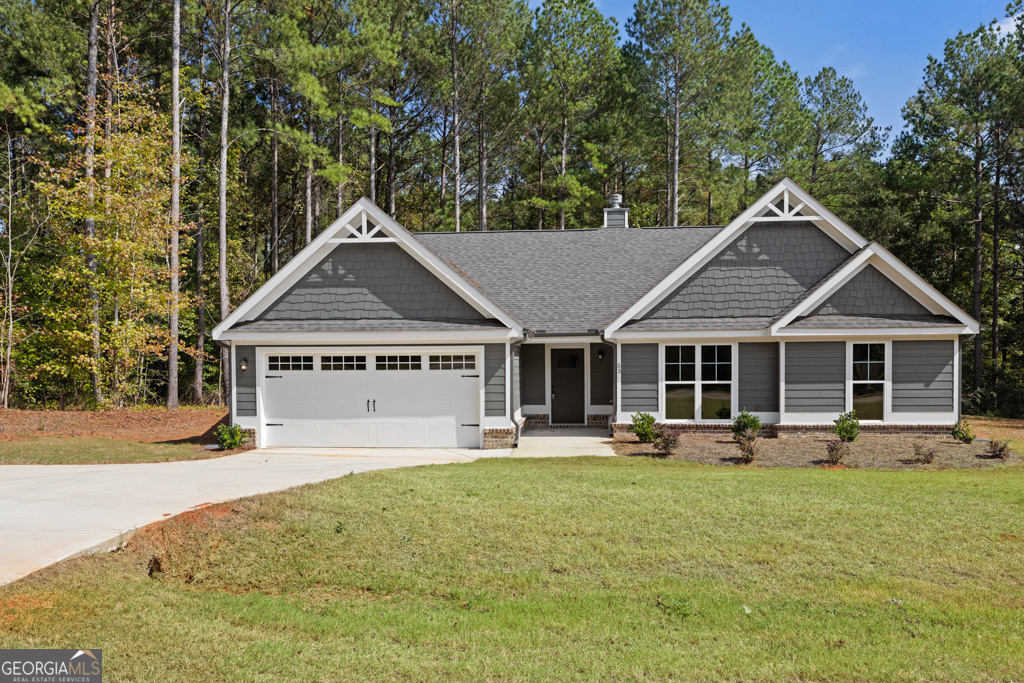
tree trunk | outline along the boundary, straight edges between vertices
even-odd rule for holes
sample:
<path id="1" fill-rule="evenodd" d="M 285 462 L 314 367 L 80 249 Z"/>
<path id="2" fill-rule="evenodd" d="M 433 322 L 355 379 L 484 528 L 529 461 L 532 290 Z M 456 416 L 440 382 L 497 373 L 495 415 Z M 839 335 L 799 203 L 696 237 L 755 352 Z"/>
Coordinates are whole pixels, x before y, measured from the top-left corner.
<path id="1" fill-rule="evenodd" d="M 167 408 L 178 408 L 178 387 L 179 305 L 179 248 L 181 133 L 179 81 L 180 61 L 180 44 L 181 0 L 173 0 L 171 109 L 172 127 L 172 158 L 170 220 L 171 225 L 169 262 L 170 268 L 170 293 L 168 371 Z"/>
<path id="2" fill-rule="evenodd" d="M 200 198 L 196 206 L 196 239 L 195 243 L 196 255 L 195 259 L 197 308 L 197 333 L 196 352 L 193 381 L 193 393 L 197 404 L 203 404 L 205 391 L 204 380 L 205 347 L 206 339 L 206 313 L 203 286 L 203 276 L 205 256 L 204 247 L 205 228 L 204 207 L 202 200 L 202 191 L 196 193 Z M 205 168 L 207 149 L 206 145 L 207 123 L 207 109 L 203 107 L 200 114 L 198 143 L 200 151 L 198 167 L 200 179 Z M 202 80 L 201 92 L 205 95 L 206 53 L 205 34 L 200 30 L 200 72 Z"/>
<path id="3" fill-rule="evenodd" d="M 543 200 L 544 196 L 544 149 L 543 151 L 544 142 L 539 132 L 538 134 L 538 189 L 537 196 L 539 200 Z M 542 206 L 538 206 L 537 221 L 537 230 L 543 230 L 544 210 Z"/>
<path id="4" fill-rule="evenodd" d="M 478 230 L 487 231 L 487 213 L 488 191 L 487 170 L 488 152 L 485 138 L 486 134 L 483 101 L 481 101 L 478 130 L 478 146 L 479 150 L 478 171 Z"/>
<path id="5" fill-rule="evenodd" d="M 671 220 L 669 224 L 673 226 L 678 225 L 679 171 L 680 141 L 680 112 L 678 73 L 673 82 L 673 110 L 672 143 L 671 147 L 672 155 L 671 163 L 672 167 L 671 193 Z M 709 215 L 710 213 L 710 196 L 709 192 Z"/>
<path id="6" fill-rule="evenodd" d="M 223 17 L 223 30 L 221 40 L 221 108 L 219 163 L 218 214 L 218 272 L 220 315 L 222 321 L 226 319 L 230 312 L 230 302 L 227 272 L 227 180 L 228 166 L 230 83 L 230 62 L 231 0 L 224 0 L 222 11 Z M 231 372 L 229 348 L 221 347 L 222 397 L 230 405 Z"/>
<path id="7" fill-rule="evenodd" d="M 376 179 L 377 163 L 376 159 L 377 139 L 377 133 L 375 124 L 370 124 L 370 131 L 369 166 L 369 193 L 371 202 L 376 203 Z"/>
<path id="8" fill-rule="evenodd" d="M 271 276 L 279 271 L 280 258 L 279 189 L 279 137 L 277 129 L 279 120 L 277 85 L 277 72 L 276 68 L 272 70 L 271 81 L 271 111 L 273 132 L 271 140 L 272 156 L 271 191 L 271 200 L 272 204 L 270 257 Z"/>
<path id="9" fill-rule="evenodd" d="M 994 366 L 998 367 L 1000 351 L 999 331 L 1000 309 L 1000 271 L 1001 189 L 1002 163 L 1001 136 L 998 127 L 995 132 L 996 151 L 993 202 L 993 241 L 992 272 L 992 338 L 991 356 Z"/>
<path id="10" fill-rule="evenodd" d="M 338 155 L 337 159 L 341 176 L 338 183 L 336 200 L 337 204 L 336 209 L 336 217 L 340 218 L 345 211 L 344 200 L 345 189 L 344 158 L 344 110 L 343 106 L 345 93 L 344 86 L 344 71 L 339 69 L 338 85 L 339 83 L 339 107 L 337 119 L 338 137 Z"/>
<path id="11" fill-rule="evenodd" d="M 983 165 L 984 155 L 981 137 L 978 133 L 976 140 L 975 156 L 973 167 L 975 188 L 974 195 L 974 241 L 973 284 L 972 288 L 973 302 L 973 316 L 975 320 L 982 320 L 982 305 L 981 301 L 982 289 L 983 207 Z M 981 333 L 974 340 L 973 359 L 974 363 L 973 372 L 973 386 L 976 390 L 982 386 L 983 353 Z"/>
<path id="12" fill-rule="evenodd" d="M 461 133 L 459 99 L 459 88 L 456 56 L 456 52 L 454 5 L 453 1 L 453 15 L 452 20 L 453 24 L 451 42 L 451 72 L 453 88 L 452 102 L 453 116 L 452 134 L 453 138 L 453 191 L 454 213 L 454 230 L 458 233 L 461 229 Z"/>
<path id="13" fill-rule="evenodd" d="M 90 20 L 88 38 L 88 52 L 85 131 L 86 138 L 85 161 L 85 174 L 90 215 L 84 219 L 84 230 L 87 241 L 86 265 L 89 272 L 90 330 L 92 349 L 92 366 L 90 370 L 90 380 L 93 400 L 97 405 L 103 403 L 103 395 L 100 377 L 101 349 L 100 342 L 99 298 L 96 286 L 97 262 L 92 243 L 96 235 L 95 219 L 91 214 L 95 197 L 94 169 L 97 85 L 98 77 L 98 44 L 99 0 L 94 0 L 90 7 Z"/>
<path id="14" fill-rule="evenodd" d="M 707 216 L 707 225 L 710 226 L 714 225 L 714 210 L 713 189 L 714 185 L 713 180 L 713 153 L 709 148 L 708 155 L 708 179 Z"/>
<path id="15" fill-rule="evenodd" d="M 396 140 L 397 134 L 394 130 L 394 122 L 397 117 L 397 113 L 392 109 L 389 119 L 392 123 L 392 131 L 388 136 L 388 150 L 386 184 L 385 190 L 386 209 L 388 213 L 392 218 L 396 218 L 396 209 L 397 159 Z"/>
<path id="16" fill-rule="evenodd" d="M 567 171 L 568 126 L 567 117 L 563 114 L 561 121 L 560 152 L 560 165 L 559 170 L 560 180 L 558 192 L 558 200 L 560 204 L 558 215 L 559 229 L 564 231 L 565 227 L 565 186 Z"/>

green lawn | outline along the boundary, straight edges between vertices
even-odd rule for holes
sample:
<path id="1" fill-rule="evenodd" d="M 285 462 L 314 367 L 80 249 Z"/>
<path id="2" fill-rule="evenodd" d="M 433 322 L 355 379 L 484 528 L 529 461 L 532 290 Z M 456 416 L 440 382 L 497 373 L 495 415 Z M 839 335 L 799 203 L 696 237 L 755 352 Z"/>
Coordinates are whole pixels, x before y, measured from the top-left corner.
<path id="1" fill-rule="evenodd" d="M 115 439 L 80 437 L 40 437 L 14 441 L 0 441 L 0 465 L 25 464 L 111 464 L 159 462 L 204 459 L 224 455 L 217 452 L 205 450 L 195 443 L 146 443 Z"/>
<path id="2" fill-rule="evenodd" d="M 1024 469 L 906 472 L 862 470 L 744 469 L 620 457 L 545 460 L 485 459 L 466 464 L 373 472 L 245 500 L 150 529 L 120 552 L 70 561 L 0 590 L 0 647 L 102 647 L 110 680 L 590 680 L 603 679 L 754 680 L 1021 680 L 1024 667 Z"/>

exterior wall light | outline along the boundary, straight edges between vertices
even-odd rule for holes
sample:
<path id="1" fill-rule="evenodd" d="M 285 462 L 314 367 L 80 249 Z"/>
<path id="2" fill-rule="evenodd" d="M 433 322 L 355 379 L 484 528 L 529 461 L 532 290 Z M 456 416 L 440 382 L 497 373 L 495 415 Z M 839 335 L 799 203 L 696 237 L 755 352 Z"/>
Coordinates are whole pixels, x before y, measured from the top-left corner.
<path id="1" fill-rule="evenodd" d="M 240 370 L 243 372 L 247 371 L 249 362 L 247 357 L 243 357 L 240 364 Z"/>
<path id="2" fill-rule="evenodd" d="M 597 355 L 598 360 L 601 361 L 603 360 L 605 354 L 604 349 L 599 349 Z"/>

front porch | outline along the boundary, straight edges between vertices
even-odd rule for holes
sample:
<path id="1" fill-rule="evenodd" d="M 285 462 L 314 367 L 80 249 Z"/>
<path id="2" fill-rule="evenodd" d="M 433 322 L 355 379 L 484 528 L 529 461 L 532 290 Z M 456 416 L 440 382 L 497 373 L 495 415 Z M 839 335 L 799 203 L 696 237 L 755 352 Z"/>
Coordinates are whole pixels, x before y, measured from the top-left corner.
<path id="1" fill-rule="evenodd" d="M 519 346 L 517 377 L 519 381 L 520 401 L 517 405 L 516 418 L 521 430 L 588 428 L 603 429 L 606 434 L 614 410 L 615 368 L 615 351 L 612 345 L 601 342 L 599 336 L 598 337 L 562 338 L 540 341 L 530 340 Z"/>

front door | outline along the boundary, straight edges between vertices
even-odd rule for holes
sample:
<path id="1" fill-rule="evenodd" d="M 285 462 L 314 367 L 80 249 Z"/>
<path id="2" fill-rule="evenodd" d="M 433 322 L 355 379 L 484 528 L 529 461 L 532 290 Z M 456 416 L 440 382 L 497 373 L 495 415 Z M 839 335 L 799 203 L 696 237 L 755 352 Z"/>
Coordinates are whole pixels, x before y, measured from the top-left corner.
<path id="1" fill-rule="evenodd" d="M 584 424 L 586 420 L 585 411 L 585 400 L 584 349 L 551 349 L 551 356 L 551 420 L 553 424 Z"/>

